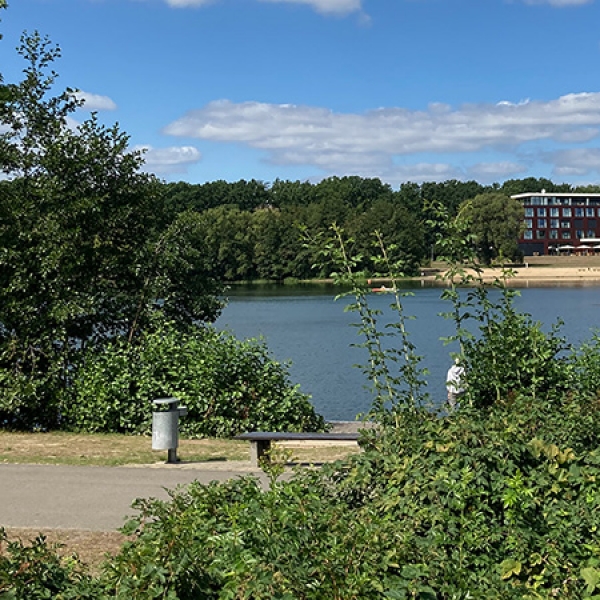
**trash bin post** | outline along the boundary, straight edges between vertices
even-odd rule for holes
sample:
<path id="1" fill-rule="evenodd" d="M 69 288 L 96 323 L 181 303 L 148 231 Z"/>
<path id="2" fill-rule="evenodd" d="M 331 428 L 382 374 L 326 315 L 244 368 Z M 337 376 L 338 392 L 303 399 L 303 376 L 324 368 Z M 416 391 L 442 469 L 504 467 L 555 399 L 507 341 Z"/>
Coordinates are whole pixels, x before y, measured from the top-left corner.
<path id="1" fill-rule="evenodd" d="M 168 450 L 167 463 L 176 463 L 180 460 L 177 457 L 177 450 L 179 443 L 179 417 L 187 415 L 187 407 L 183 406 L 179 407 L 179 400 L 176 398 L 162 398 L 160 399 L 152 400 L 157 409 L 153 412 L 152 427 L 152 450 Z M 166 410 L 158 410 L 161 408 L 166 408 Z"/>

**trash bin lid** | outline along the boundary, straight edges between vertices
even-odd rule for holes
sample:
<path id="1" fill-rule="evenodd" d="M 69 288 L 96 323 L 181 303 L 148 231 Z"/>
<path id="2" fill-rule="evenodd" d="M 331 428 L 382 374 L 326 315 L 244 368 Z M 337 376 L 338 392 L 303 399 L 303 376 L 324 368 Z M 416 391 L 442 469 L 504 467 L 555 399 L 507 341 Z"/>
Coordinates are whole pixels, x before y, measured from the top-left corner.
<path id="1" fill-rule="evenodd" d="M 153 400 L 154 405 L 159 405 L 176 404 L 180 401 L 178 400 L 180 399 L 173 397 L 169 398 L 162 398 Z"/>

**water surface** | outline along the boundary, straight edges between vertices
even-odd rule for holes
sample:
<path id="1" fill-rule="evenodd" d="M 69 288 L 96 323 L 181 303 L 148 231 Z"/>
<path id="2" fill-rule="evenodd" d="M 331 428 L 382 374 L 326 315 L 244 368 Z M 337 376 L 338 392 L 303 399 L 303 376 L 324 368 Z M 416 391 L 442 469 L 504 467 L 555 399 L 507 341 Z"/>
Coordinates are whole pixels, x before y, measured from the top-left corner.
<path id="1" fill-rule="evenodd" d="M 239 338 L 263 336 L 274 357 L 281 361 L 291 360 L 290 374 L 293 382 L 300 384 L 302 391 L 311 395 L 316 410 L 331 420 L 353 420 L 358 413 L 367 411 L 371 403 L 371 394 L 365 387 L 367 382 L 361 370 L 352 366 L 366 363 L 367 356 L 365 350 L 352 346 L 363 341 L 352 324 L 358 321 L 357 314 L 343 311 L 350 299 L 334 299 L 340 289 L 328 285 L 308 286 L 273 286 L 237 287 L 230 292 L 228 305 L 217 322 L 217 327 L 230 329 Z M 440 338 L 454 334 L 454 323 L 438 315 L 451 309 L 451 304 L 440 299 L 442 291 L 439 287 L 417 287 L 410 291 L 415 295 L 404 297 L 405 314 L 416 317 L 407 323 L 411 341 L 416 345 L 418 354 L 423 356 L 422 364 L 429 370 L 427 390 L 435 403 L 445 400 L 445 374 L 451 362 L 450 352 L 458 350 L 456 345 L 444 346 Z M 577 344 L 591 336 L 591 329 L 599 326 L 600 286 L 522 288 L 515 302 L 518 310 L 529 313 L 547 329 L 559 318 L 564 321 L 562 332 L 572 344 Z M 396 317 L 388 307 L 392 296 L 374 293 L 370 298 L 371 306 L 383 310 L 382 325 Z"/>

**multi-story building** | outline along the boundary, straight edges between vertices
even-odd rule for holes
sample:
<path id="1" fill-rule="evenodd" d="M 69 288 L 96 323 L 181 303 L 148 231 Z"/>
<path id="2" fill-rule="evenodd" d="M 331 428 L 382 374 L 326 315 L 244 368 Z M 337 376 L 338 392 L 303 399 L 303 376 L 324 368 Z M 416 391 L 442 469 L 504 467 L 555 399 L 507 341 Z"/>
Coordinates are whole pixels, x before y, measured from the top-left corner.
<path id="1" fill-rule="evenodd" d="M 522 202 L 525 212 L 525 227 L 523 235 L 519 241 L 519 247 L 526 256 L 587 251 L 594 252 L 593 242 L 600 243 L 600 193 L 548 193 L 543 189 L 541 192 L 516 194 L 511 197 Z"/>

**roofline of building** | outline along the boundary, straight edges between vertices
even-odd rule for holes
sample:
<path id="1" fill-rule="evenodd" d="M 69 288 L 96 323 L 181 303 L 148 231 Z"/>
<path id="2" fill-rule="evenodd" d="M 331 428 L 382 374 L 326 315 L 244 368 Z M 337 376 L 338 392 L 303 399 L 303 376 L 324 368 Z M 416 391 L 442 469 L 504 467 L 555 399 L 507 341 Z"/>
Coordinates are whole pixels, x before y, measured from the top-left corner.
<path id="1" fill-rule="evenodd" d="M 522 199 L 535 196 L 536 197 L 561 197 L 566 198 L 581 197 L 585 198 L 596 197 L 600 197 L 600 193 L 594 192 L 587 193 L 553 192 L 547 192 L 543 191 L 541 192 L 530 192 L 512 195 L 511 194 L 511 198 L 516 199 Z"/>

